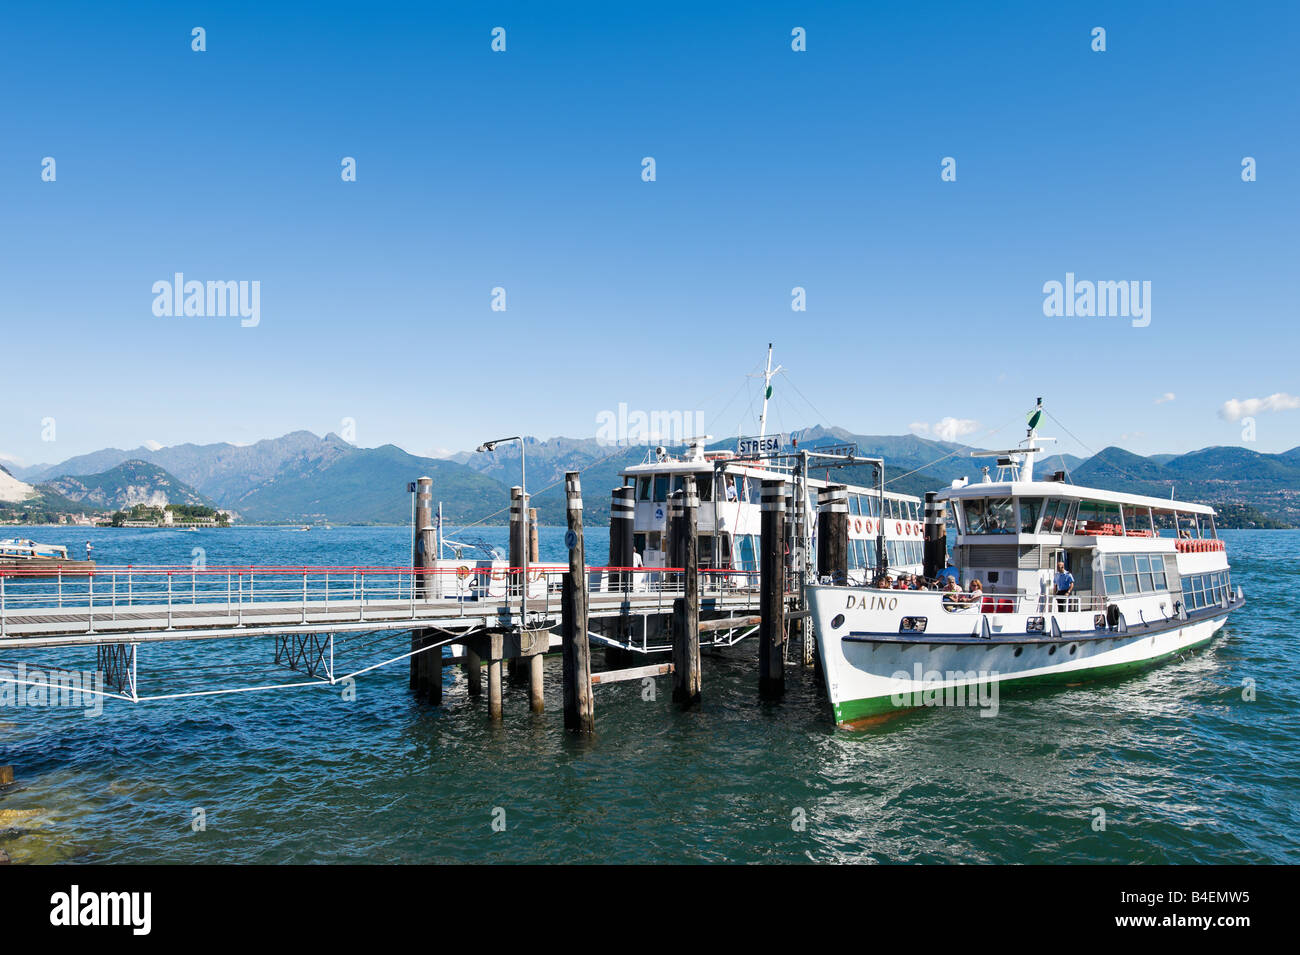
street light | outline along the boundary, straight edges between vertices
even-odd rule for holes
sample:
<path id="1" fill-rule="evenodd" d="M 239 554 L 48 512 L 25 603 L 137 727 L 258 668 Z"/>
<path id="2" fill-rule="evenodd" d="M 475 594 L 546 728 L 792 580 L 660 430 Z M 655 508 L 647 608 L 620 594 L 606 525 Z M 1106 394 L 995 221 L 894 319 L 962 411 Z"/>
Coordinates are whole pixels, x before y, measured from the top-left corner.
<path id="1" fill-rule="evenodd" d="M 501 443 L 516 441 L 520 444 L 521 472 L 521 498 L 522 544 L 521 550 L 523 577 L 523 585 L 521 591 L 521 626 L 526 629 L 526 608 L 528 581 L 529 549 L 530 543 L 526 483 L 525 443 L 523 436 L 511 436 L 481 443 L 476 449 L 478 453 L 492 452 Z"/>

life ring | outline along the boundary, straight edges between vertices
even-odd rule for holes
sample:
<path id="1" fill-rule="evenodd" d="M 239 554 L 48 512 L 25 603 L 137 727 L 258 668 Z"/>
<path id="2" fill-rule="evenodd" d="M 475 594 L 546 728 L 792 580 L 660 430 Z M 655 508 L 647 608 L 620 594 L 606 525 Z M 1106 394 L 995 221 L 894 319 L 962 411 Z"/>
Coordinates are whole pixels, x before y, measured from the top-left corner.
<path id="1" fill-rule="evenodd" d="M 912 526 L 909 522 L 905 527 L 906 534 L 910 536 L 912 533 Z"/>
<path id="2" fill-rule="evenodd" d="M 871 534 L 872 530 L 872 522 L 868 519 L 865 523 L 865 529 L 867 534 Z"/>
<path id="3" fill-rule="evenodd" d="M 896 534 L 900 537 L 903 533 L 902 526 L 901 522 L 896 522 Z"/>
<path id="4" fill-rule="evenodd" d="M 461 565 L 456 570 L 456 575 L 458 579 L 463 581 L 469 577 L 471 572 L 469 566 Z"/>
<path id="5" fill-rule="evenodd" d="M 862 523 L 861 519 L 855 519 L 855 532 L 862 532 Z"/>

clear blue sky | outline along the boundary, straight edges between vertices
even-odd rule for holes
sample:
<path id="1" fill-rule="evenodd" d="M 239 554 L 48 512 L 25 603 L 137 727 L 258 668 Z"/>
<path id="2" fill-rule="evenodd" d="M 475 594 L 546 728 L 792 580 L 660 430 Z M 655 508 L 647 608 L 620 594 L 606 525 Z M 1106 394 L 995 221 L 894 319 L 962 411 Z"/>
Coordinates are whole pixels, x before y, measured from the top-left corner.
<path id="1" fill-rule="evenodd" d="M 497 434 L 591 435 L 604 408 L 703 410 L 714 434 L 734 434 L 749 406 L 729 400 L 771 340 L 800 393 L 779 381 L 774 425 L 789 429 L 825 418 L 861 433 L 898 433 L 951 416 L 994 427 L 1016 419 L 1038 394 L 1083 443 L 1153 453 L 1240 442 L 1242 427 L 1219 416 L 1224 401 L 1297 393 L 1298 7 L 1294 4 L 927 3 L 705 6 L 656 2 L 543 8 L 538 4 L 118 4 L 8 5 L 0 32 L 0 352 L 5 381 L 0 453 L 34 464 L 112 445 L 253 440 L 304 427 L 323 434 L 353 417 L 359 445 L 394 442 L 414 452 L 466 448 Z M 156 318 L 151 285 L 180 270 L 188 279 L 261 281 L 261 325 L 243 329 L 234 318 Z M 1042 284 L 1070 272 L 1082 279 L 1151 281 L 1152 320 L 1044 317 Z M 1300 408 L 1259 413 L 1255 449 L 1275 452 L 1300 444 Z M 340 181 L 341 157 L 357 158 L 358 182 Z M 790 311 L 791 287 L 807 289 L 807 313 Z M 957 158 L 957 182 L 940 182 L 942 157 Z M 1242 157 L 1257 158 L 1258 182 L 1241 182 Z M 507 28 L 507 52 L 490 51 L 492 27 Z M 507 289 L 507 312 L 489 310 L 492 287 Z M 641 181 L 641 157 L 656 157 L 657 182 Z M 191 27 L 207 29 L 207 52 L 191 51 Z M 794 26 L 807 29 L 807 53 L 789 48 Z M 1092 27 L 1106 27 L 1107 52 L 1090 49 Z M 40 181 L 44 156 L 57 159 L 57 182 Z M 56 442 L 41 442 L 44 417 L 57 420 Z"/>

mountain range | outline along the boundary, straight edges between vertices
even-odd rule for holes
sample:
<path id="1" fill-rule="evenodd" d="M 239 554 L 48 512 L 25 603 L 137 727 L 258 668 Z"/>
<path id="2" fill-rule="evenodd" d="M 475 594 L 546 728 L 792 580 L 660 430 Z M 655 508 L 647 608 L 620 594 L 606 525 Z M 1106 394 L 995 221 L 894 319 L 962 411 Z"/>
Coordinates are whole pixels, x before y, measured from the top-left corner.
<path id="1" fill-rule="evenodd" d="M 407 484 L 421 474 L 431 476 L 448 525 L 505 522 L 509 486 L 518 483 L 520 446 L 513 442 L 484 453 L 463 453 L 444 460 L 413 455 L 393 445 L 360 449 L 333 433 L 320 437 L 304 430 L 245 446 L 226 443 L 155 448 L 105 449 L 54 464 L 0 468 L 0 512 L 24 508 L 51 511 L 117 509 L 136 503 L 188 503 L 219 507 L 243 522 L 406 523 L 411 512 Z M 1242 522 L 1300 524 L 1300 447 L 1280 454 L 1264 454 L 1240 447 L 1212 447 L 1185 454 L 1143 457 L 1114 446 L 1084 459 L 1059 453 L 1040 461 L 1038 474 L 1065 469 L 1074 483 L 1229 506 Z M 588 521 L 602 523 L 608 519 L 609 492 L 621 483 L 619 470 L 646 459 L 652 448 L 607 446 L 594 439 L 526 439 L 528 483 L 542 523 L 564 523 L 563 476 L 567 470 L 581 470 Z M 890 489 L 918 495 L 964 476 L 977 481 L 986 461 L 971 458 L 972 447 L 915 435 L 859 435 L 841 428 L 818 426 L 791 433 L 791 442 L 806 449 L 855 442 L 861 455 L 884 458 Z M 837 472 L 848 483 L 872 484 L 871 467 L 863 465 Z M 711 444 L 711 448 L 734 448 L 734 439 Z"/>

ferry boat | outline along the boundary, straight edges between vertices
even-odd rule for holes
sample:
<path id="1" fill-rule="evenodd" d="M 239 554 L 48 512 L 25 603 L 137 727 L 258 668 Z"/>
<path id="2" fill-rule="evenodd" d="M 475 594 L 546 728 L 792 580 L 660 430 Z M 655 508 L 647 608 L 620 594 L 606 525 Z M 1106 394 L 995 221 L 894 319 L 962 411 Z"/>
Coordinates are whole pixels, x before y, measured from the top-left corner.
<path id="1" fill-rule="evenodd" d="M 1041 400 L 1030 416 L 1027 437 L 1015 450 L 996 452 L 999 473 L 976 484 L 958 480 L 935 496 L 957 527 L 953 568 L 924 567 L 925 577 L 956 576 L 965 584 L 952 592 L 809 584 L 805 589 L 834 718 L 842 726 L 917 706 L 987 701 L 993 685 L 1045 682 L 1071 683 L 1152 665 L 1207 643 L 1222 629 L 1230 613 L 1245 603 L 1241 587 L 1233 588 L 1224 542 L 1218 537 L 1214 509 L 1205 505 L 1068 484 L 1064 472 L 1035 480 L 1034 463 L 1041 450 L 1037 429 L 1043 414 Z M 1073 577 L 1073 589 L 1057 595 L 1057 573 L 1061 567 Z"/>
<path id="2" fill-rule="evenodd" d="M 667 567 L 666 532 L 670 498 L 683 490 L 683 476 L 693 473 L 700 503 L 697 512 L 697 542 L 700 571 L 719 569 L 735 572 L 730 577 L 736 586 L 758 586 L 762 481 L 779 481 L 786 484 L 788 522 L 797 510 L 805 518 L 788 526 L 805 528 L 802 540 L 790 540 L 789 566 L 814 580 L 818 572 L 816 560 L 818 492 L 837 482 L 812 476 L 796 454 L 771 454 L 771 460 L 747 457 L 730 450 L 706 450 L 707 437 L 691 439 L 679 455 L 660 447 L 649 452 L 645 461 L 620 471 L 626 485 L 634 487 L 633 548 L 643 568 Z M 922 568 L 922 502 L 918 497 L 859 486 L 845 484 L 849 509 L 848 584 L 865 585 L 877 574 L 877 539 L 883 537 L 886 568 L 889 573 L 919 573 Z"/>
<path id="3" fill-rule="evenodd" d="M 731 583 L 737 587 L 759 586 L 762 481 L 779 481 L 787 485 L 787 567 L 807 580 L 817 579 L 818 492 L 830 486 L 846 487 L 848 510 L 847 584 L 868 584 L 879 572 L 916 574 L 922 570 L 922 501 L 917 497 L 883 490 L 883 462 L 856 458 L 856 448 L 842 448 L 838 454 L 827 454 L 825 448 L 783 448 L 779 439 L 766 435 L 766 425 L 772 378 L 772 347 L 769 343 L 757 438 L 739 438 L 736 449 L 708 449 L 709 436 L 688 438 L 683 452 L 675 455 L 662 446 L 648 451 L 644 461 L 619 472 L 626 486 L 634 487 L 633 550 L 644 568 L 667 567 L 666 534 L 670 498 L 683 491 L 683 476 L 693 473 L 699 500 L 696 522 L 700 570 L 726 569 Z M 835 458 L 837 463 L 877 463 L 879 484 L 874 488 L 844 484 L 814 475 L 819 463 Z"/>

